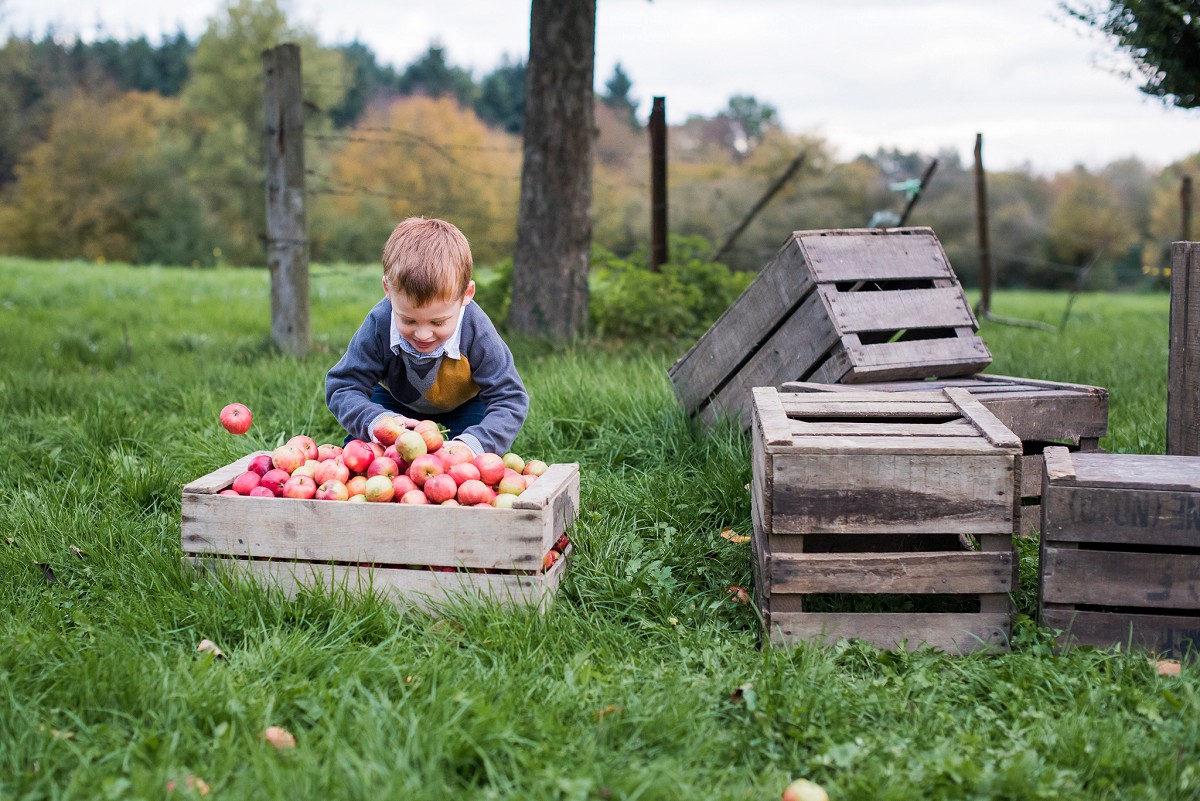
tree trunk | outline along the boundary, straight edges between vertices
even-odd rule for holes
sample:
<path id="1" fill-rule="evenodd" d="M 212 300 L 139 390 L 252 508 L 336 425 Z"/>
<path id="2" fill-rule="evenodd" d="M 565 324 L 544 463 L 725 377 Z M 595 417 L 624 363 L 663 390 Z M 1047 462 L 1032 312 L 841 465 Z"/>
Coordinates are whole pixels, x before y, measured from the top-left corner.
<path id="1" fill-rule="evenodd" d="M 514 331 L 530 335 L 568 338 L 586 331 L 588 304 L 587 278 L 590 261 L 592 180 L 594 141 L 593 83 L 594 79 L 596 0 L 532 0 L 530 45 L 526 74 L 526 95 L 521 190 L 511 305 L 507 322 Z"/>

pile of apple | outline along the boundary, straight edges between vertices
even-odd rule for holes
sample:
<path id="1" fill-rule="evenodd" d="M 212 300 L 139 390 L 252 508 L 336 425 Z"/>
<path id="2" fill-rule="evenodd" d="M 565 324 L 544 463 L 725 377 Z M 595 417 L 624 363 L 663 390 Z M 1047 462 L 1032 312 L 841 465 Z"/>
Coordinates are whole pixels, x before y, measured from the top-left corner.
<path id="1" fill-rule="evenodd" d="M 547 469 L 547 463 L 535 459 L 527 462 L 516 453 L 474 455 L 463 442 L 447 442 L 438 424 L 429 420 L 418 421 L 398 416 L 386 418 L 373 431 L 375 441 L 351 440 L 344 446 L 317 444 L 309 435 L 296 435 L 270 453 L 253 456 L 247 470 L 235 478 L 231 488 L 220 491 L 226 495 L 379 503 L 390 502 L 511 508 L 515 499 Z"/>

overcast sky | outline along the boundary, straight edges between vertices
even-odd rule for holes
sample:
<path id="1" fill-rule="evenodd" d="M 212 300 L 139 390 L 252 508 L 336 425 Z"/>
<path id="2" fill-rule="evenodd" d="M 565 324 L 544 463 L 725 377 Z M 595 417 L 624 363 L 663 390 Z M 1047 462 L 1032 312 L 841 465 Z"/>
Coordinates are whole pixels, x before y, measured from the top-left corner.
<path id="1" fill-rule="evenodd" d="M 825 135 L 843 159 L 884 146 L 932 154 L 948 146 L 970 161 L 976 132 L 983 133 L 985 166 L 994 170 L 1028 165 L 1044 173 L 1135 156 L 1157 167 L 1200 150 L 1200 111 L 1170 109 L 1138 92 L 1136 84 L 1113 73 L 1113 48 L 1059 11 L 1052 0 L 598 0 L 596 84 L 601 89 L 618 61 L 630 78 L 644 118 L 653 96 L 665 96 L 668 119 L 675 124 L 694 114 L 712 116 L 735 94 L 748 94 L 776 107 L 787 130 Z M 528 50 L 528 0 L 326 0 L 283 0 L 292 20 L 313 28 L 327 45 L 358 39 L 371 47 L 380 61 L 403 68 L 436 41 L 444 46 L 451 63 L 472 69 L 478 79 L 504 57 L 523 58 Z M 84 12 L 78 0 L 0 0 L 0 31 L 41 34 L 51 23 L 60 34 L 125 38 L 146 34 L 153 40 L 182 28 L 194 39 L 225 3 L 216 0 L 106 0 Z"/>

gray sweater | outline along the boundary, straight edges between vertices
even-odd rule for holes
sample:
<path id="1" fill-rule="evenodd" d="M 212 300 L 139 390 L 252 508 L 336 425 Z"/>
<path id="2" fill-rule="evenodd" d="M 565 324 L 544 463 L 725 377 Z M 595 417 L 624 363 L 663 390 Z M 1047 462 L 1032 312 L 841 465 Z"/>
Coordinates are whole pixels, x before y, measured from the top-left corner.
<path id="1" fill-rule="evenodd" d="M 391 347 L 392 306 L 386 297 L 376 304 L 353 336 L 342 359 L 326 374 L 326 400 L 328 408 L 352 436 L 369 441 L 373 422 L 391 412 L 369 400 L 376 384 L 382 386 L 400 403 L 417 413 L 434 414 L 453 410 L 478 395 L 487 409 L 482 422 L 469 427 L 457 437 L 478 453 L 487 452 L 502 454 L 509 450 L 523 424 L 528 411 L 528 397 L 509 349 L 484 311 L 474 301 L 465 305 L 458 338 L 460 358 L 455 359 L 444 353 L 432 358 L 414 356 L 399 346 Z"/>

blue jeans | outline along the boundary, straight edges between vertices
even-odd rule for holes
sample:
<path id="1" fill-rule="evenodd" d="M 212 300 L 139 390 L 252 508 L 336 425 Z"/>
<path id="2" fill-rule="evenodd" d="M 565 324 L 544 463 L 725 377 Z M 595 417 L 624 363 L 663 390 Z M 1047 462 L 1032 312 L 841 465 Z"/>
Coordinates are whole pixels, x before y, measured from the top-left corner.
<path id="1" fill-rule="evenodd" d="M 399 402 L 384 388 L 375 386 L 370 401 L 394 413 L 419 420 L 429 419 L 450 430 L 447 437 L 452 439 L 460 434 L 467 428 L 482 422 L 486 412 L 486 405 L 478 396 L 449 411 L 435 414 L 417 412 Z M 348 434 L 344 440 L 344 444 L 354 438 Z"/>

